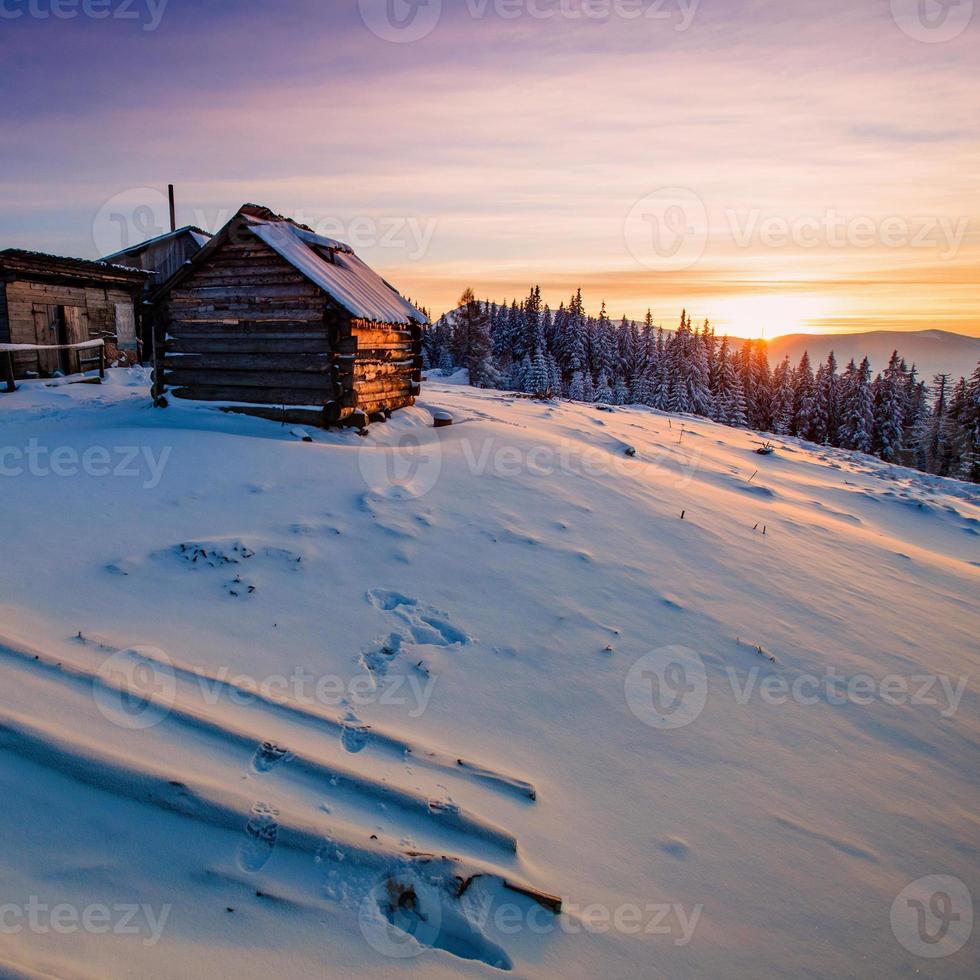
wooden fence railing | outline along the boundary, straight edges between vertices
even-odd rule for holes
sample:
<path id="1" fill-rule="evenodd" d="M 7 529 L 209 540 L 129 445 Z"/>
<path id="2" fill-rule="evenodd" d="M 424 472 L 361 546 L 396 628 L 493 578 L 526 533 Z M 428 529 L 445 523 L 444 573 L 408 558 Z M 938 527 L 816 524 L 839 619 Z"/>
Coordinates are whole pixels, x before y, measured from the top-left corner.
<path id="1" fill-rule="evenodd" d="M 97 358 L 100 381 L 105 378 L 105 339 L 96 339 L 73 344 L 57 345 L 0 344 L 0 356 L 3 360 L 6 391 L 10 393 L 16 390 L 13 355 L 18 352 L 64 350 L 71 350 L 80 351 L 97 349 L 98 353 L 92 357 L 85 359 L 93 361 Z M 81 353 L 78 358 L 80 371 L 82 369 L 82 358 Z"/>

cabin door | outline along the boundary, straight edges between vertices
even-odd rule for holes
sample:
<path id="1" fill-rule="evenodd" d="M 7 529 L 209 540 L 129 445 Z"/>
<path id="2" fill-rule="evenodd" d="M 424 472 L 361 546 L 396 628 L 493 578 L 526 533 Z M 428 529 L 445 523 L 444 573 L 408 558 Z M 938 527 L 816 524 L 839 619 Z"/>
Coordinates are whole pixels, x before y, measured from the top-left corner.
<path id="1" fill-rule="evenodd" d="M 33 313 L 35 325 L 35 343 L 42 347 L 63 343 L 61 339 L 64 335 L 64 307 L 58 306 L 34 304 Z M 42 376 L 50 375 L 61 368 L 60 351 L 42 350 L 37 352 L 38 371 Z"/>
<path id="2" fill-rule="evenodd" d="M 63 345 L 80 343 L 87 339 L 86 333 L 85 312 L 81 307 L 72 307 L 49 305 L 35 305 L 33 311 L 35 325 L 36 343 L 41 346 Z M 38 351 L 38 370 L 43 375 L 49 375 L 59 370 L 67 375 L 80 371 L 79 352 L 70 350 Z"/>
<path id="3" fill-rule="evenodd" d="M 63 307 L 63 315 L 62 320 L 65 339 L 58 342 L 66 344 L 78 344 L 87 340 L 86 312 L 82 307 Z M 76 350 L 65 350 L 60 352 L 62 369 L 66 375 L 80 372 L 81 368 L 80 359 L 80 352 Z"/>

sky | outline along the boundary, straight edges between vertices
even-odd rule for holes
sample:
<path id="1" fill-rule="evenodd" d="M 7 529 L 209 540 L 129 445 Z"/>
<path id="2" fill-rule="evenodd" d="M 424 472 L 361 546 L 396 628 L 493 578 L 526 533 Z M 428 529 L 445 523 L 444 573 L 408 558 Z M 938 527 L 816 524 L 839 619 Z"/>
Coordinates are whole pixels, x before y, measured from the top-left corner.
<path id="1" fill-rule="evenodd" d="M 286 0 L 0 0 L 0 244 L 94 258 L 167 229 L 166 184 L 176 184 L 178 221 L 216 230 L 245 201 L 260 203 L 346 242 L 404 293 L 439 315 L 468 287 L 495 300 L 524 295 L 535 282 L 553 306 L 581 287 L 588 310 L 641 318 L 648 308 L 664 327 L 674 326 L 682 308 L 737 336 L 935 327 L 980 337 L 980 14 L 976 0 Z"/>

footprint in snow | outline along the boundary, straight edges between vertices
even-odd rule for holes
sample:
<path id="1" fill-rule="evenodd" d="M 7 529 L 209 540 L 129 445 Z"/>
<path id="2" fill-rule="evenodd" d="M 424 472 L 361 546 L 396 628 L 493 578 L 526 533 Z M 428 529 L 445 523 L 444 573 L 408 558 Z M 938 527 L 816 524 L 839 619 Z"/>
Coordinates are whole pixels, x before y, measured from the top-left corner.
<path id="1" fill-rule="evenodd" d="M 258 773 L 265 773 L 271 771 L 290 755 L 289 750 L 267 740 L 259 746 L 252 759 L 252 769 Z"/>
<path id="2" fill-rule="evenodd" d="M 367 592 L 368 600 L 379 610 L 389 613 L 407 625 L 413 642 L 417 644 L 440 646 L 465 645 L 473 638 L 452 623 L 448 615 L 416 599 L 395 591 L 377 589 Z"/>
<path id="3" fill-rule="evenodd" d="M 366 746 L 370 738 L 370 728 L 354 716 L 349 714 L 344 720 L 341 735 L 341 741 L 345 750 L 351 753 L 358 753 Z"/>
<path id="4" fill-rule="evenodd" d="M 279 810 L 267 803 L 257 802 L 253 807 L 244 831 L 245 837 L 239 845 L 238 861 L 242 871 L 255 872 L 261 869 L 270 858 L 278 836 L 278 822 Z"/>
<path id="5" fill-rule="evenodd" d="M 360 661 L 363 667 L 375 676 L 384 676 L 387 672 L 389 666 L 401 652 L 403 637 L 398 633 L 391 633 L 388 637 L 380 640 L 371 648 L 361 654 Z"/>

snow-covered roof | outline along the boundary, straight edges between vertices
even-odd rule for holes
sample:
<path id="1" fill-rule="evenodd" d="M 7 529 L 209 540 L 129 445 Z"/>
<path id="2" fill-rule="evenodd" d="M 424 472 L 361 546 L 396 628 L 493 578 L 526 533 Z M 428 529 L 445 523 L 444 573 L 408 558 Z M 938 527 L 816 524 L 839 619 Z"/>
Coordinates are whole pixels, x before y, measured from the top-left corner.
<path id="1" fill-rule="evenodd" d="M 57 271 L 81 273 L 90 272 L 106 275 L 115 274 L 130 277 L 135 274 L 146 277 L 149 273 L 142 269 L 110 262 L 105 259 L 94 260 L 63 256 L 26 249 L 8 248 L 0 252 L 0 266 L 6 266 L 22 268 L 33 266 L 57 267 Z"/>
<path id="2" fill-rule="evenodd" d="M 111 262 L 114 258 L 129 255 L 135 252 L 139 252 L 148 247 L 186 233 L 201 247 L 207 244 L 212 236 L 207 232 L 195 226 L 187 225 L 172 231 L 156 236 L 103 257 L 100 261 Z"/>
<path id="3" fill-rule="evenodd" d="M 267 220 L 242 213 L 251 231 L 312 282 L 326 292 L 355 318 L 390 324 L 428 323 L 427 318 L 403 297 L 388 283 L 357 257 L 347 244 L 318 235 L 288 220 Z"/>

